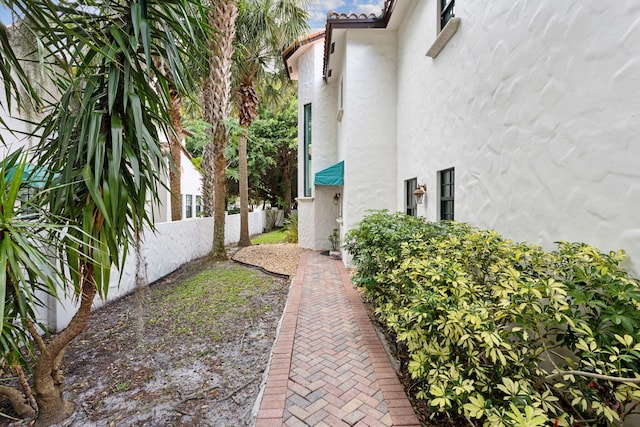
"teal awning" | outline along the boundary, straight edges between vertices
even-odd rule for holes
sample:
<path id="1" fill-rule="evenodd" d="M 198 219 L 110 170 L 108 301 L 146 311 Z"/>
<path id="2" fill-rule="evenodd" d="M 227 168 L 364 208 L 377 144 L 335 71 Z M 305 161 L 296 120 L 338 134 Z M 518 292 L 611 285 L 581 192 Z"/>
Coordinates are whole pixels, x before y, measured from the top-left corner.
<path id="1" fill-rule="evenodd" d="M 26 164 L 23 175 L 22 180 L 26 184 L 31 187 L 41 189 L 43 188 L 51 173 L 45 169 L 36 166 L 31 164 Z M 7 172 L 7 176 L 6 180 L 11 181 L 15 172 L 15 167 L 10 167 Z M 58 174 L 54 174 L 55 178 Z"/>
<path id="2" fill-rule="evenodd" d="M 315 185 L 332 186 L 339 186 L 343 185 L 344 181 L 344 161 L 341 161 L 333 165 L 316 173 L 314 183 Z"/>

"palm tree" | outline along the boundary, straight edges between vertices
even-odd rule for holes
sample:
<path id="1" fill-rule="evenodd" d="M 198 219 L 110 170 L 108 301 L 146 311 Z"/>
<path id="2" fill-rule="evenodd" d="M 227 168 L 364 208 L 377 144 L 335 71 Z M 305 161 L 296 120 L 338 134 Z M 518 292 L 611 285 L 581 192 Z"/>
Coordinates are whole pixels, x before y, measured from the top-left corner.
<path id="1" fill-rule="evenodd" d="M 236 31 L 235 23 L 238 12 L 236 0 L 211 0 L 207 19 L 214 35 L 209 41 L 208 51 L 209 55 L 209 72 L 203 88 L 202 97 L 203 119 L 211 125 L 211 142 L 204 148 L 202 161 L 203 183 L 203 216 L 214 216 L 213 244 L 212 257 L 219 259 L 226 259 L 224 228 L 225 228 L 226 194 L 226 167 L 227 163 L 225 152 L 229 139 L 227 126 L 224 124 L 230 112 L 231 63 L 233 54 L 233 43 Z"/>
<path id="2" fill-rule="evenodd" d="M 159 129 L 168 134 L 171 122 L 167 111 L 171 101 L 168 76 L 151 59 L 164 57 L 170 66 L 176 88 L 184 92 L 192 82 L 182 59 L 188 54 L 184 46 L 189 45 L 189 51 L 197 51 L 199 40 L 192 29 L 203 22 L 197 12 L 202 9 L 196 0 L 152 0 L 112 1 L 84 0 L 78 4 L 45 0 L 16 0 L 1 2 L 18 10 L 30 19 L 24 23 L 46 50 L 40 61 L 50 65 L 48 77 L 55 82 L 59 96 L 46 108 L 47 114 L 37 133 L 42 137 L 36 153 L 39 166 L 58 172 L 49 176 L 44 202 L 53 218 L 68 228 L 57 245 L 64 268 L 72 281 L 68 290 L 79 300 L 79 308 L 66 329 L 46 340 L 40 337 L 30 318 L 25 320 L 27 331 L 11 329 L 13 324 L 4 323 L 2 334 L 20 334 L 34 346 L 33 385 L 32 400 L 28 395 L 31 390 L 23 387 L 24 400 L 37 408 L 37 425 L 48 425 L 59 422 L 69 415 L 73 406 L 63 398 L 64 380 L 60 364 L 67 344 L 84 329 L 96 294 L 107 297 L 110 266 L 122 267 L 129 243 L 138 241 L 143 225 L 153 225 L 146 209 L 147 197 L 157 199 L 157 186 L 161 178 L 165 161 L 158 137 Z M 9 273 L 10 259 L 5 257 L 3 294 L 9 280 L 15 280 Z M 32 304 L 36 301 L 27 287 L 23 287 L 25 300 Z M 2 44 L 3 55 L 10 46 Z M 30 271 L 39 266 L 29 265 Z"/>
<path id="3" fill-rule="evenodd" d="M 278 74 L 273 72 L 281 67 L 280 55 L 286 46 L 298 38 L 308 27 L 307 22 L 306 1 L 284 0 L 243 0 L 241 4 L 237 25 L 236 44 L 233 73 L 237 95 L 237 105 L 240 125 L 246 130 L 240 134 L 238 143 L 240 198 L 240 237 L 239 246 L 250 245 L 248 221 L 248 184 L 247 161 L 247 130 L 257 115 L 258 95 L 255 88 L 256 82 Z"/>
<path id="4" fill-rule="evenodd" d="M 169 115 L 172 125 L 173 131 L 168 134 L 169 151 L 172 163 L 169 172 L 169 178 L 171 217 L 171 221 L 178 221 L 182 219 L 181 180 L 181 163 L 182 141 L 184 132 L 181 114 L 182 99 L 181 95 L 175 85 L 174 80 L 168 65 L 163 63 L 161 66 L 163 71 L 169 78 L 169 91 L 171 102 L 168 108 Z"/>

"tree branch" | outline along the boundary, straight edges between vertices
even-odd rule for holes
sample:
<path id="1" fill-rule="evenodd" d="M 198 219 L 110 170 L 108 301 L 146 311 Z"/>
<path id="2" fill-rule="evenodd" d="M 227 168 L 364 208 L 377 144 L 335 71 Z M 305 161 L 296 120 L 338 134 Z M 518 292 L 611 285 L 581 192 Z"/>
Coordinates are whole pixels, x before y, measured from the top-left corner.
<path id="1" fill-rule="evenodd" d="M 41 354 L 45 355 L 48 354 L 48 351 L 44 341 L 41 336 L 38 332 L 34 324 L 29 320 L 26 321 L 27 325 L 27 328 L 35 342 Z"/>
<path id="2" fill-rule="evenodd" d="M 25 399 L 35 411 L 37 407 L 37 403 L 34 396 L 31 388 L 28 382 L 22 366 L 17 364 L 13 366 L 12 365 L 12 369 L 16 374 L 18 378 L 18 381 L 23 390 L 23 395 Z"/>
<path id="3" fill-rule="evenodd" d="M 640 384 L 640 378 L 632 378 L 616 377 L 594 373 L 582 371 L 576 371 L 572 370 L 564 371 L 561 370 L 557 372 L 547 376 L 544 379 L 544 381 L 550 381 L 565 375 L 574 375 L 593 378 L 609 381 L 623 383 L 629 383 Z"/>
<path id="4" fill-rule="evenodd" d="M 22 418 L 33 418 L 36 414 L 35 410 L 30 406 L 22 393 L 16 389 L 11 387 L 5 386 L 0 385 L 0 395 L 7 397 L 13 407 L 18 415 Z"/>
<path id="5" fill-rule="evenodd" d="M 636 401 L 628 410 L 626 410 L 621 418 L 624 419 L 624 418 L 632 413 L 639 404 L 640 406 L 640 401 Z"/>

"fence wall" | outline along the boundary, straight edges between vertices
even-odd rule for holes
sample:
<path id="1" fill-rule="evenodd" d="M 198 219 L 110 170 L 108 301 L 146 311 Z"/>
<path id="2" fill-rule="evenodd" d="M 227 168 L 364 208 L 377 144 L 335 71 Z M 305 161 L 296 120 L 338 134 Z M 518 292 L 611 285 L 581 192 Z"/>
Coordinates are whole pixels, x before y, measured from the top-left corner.
<path id="1" fill-rule="evenodd" d="M 213 218 L 208 217 L 156 224 L 156 232 L 145 229 L 141 252 L 141 263 L 146 269 L 142 285 L 151 283 L 174 271 L 187 262 L 207 255 L 212 250 L 213 230 Z M 131 247 L 121 274 L 116 269 L 112 269 L 108 298 L 109 302 L 133 292 L 136 287 L 136 252 Z M 49 328 L 53 330 L 60 330 L 66 326 L 77 309 L 77 303 L 67 298 L 59 302 L 49 299 L 47 312 L 42 314 Z M 225 244 L 231 245 L 239 242 L 240 226 L 240 214 L 226 215 L 225 224 Z M 257 211 L 249 213 L 249 234 L 254 235 L 262 233 L 265 226 L 265 211 Z M 105 302 L 97 298 L 94 303 L 94 308 L 102 306 Z"/>

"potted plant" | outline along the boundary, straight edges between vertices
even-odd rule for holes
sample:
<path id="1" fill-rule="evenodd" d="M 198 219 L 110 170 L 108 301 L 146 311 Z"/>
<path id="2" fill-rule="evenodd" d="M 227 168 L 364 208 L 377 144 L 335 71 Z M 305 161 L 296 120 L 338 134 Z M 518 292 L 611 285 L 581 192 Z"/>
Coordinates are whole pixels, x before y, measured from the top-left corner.
<path id="1" fill-rule="evenodd" d="M 336 227 L 333 231 L 331 235 L 329 235 L 328 239 L 331 245 L 331 249 L 329 253 L 330 257 L 333 259 L 341 259 L 340 246 L 340 240 L 339 231 Z"/>

